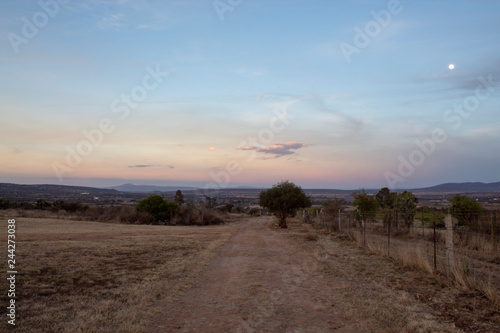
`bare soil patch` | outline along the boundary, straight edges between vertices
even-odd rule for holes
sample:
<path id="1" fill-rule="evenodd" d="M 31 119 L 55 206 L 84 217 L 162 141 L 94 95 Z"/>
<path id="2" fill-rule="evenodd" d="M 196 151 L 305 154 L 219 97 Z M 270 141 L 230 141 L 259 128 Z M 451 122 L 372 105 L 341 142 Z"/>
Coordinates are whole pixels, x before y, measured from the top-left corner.
<path id="1" fill-rule="evenodd" d="M 346 321 L 336 308 L 338 292 L 344 285 L 344 281 L 319 274 L 315 261 L 310 261 L 285 237 L 269 228 L 273 219 L 269 217 L 258 217 L 239 226 L 231 238 L 218 255 L 197 279 L 192 288 L 184 293 L 179 299 L 166 302 L 161 313 L 148 331 L 161 332 L 263 332 L 356 332 L 357 320 Z"/>
<path id="2" fill-rule="evenodd" d="M 473 295 L 466 295 L 443 282 L 439 277 L 429 276 L 419 271 L 403 269 L 400 265 L 358 248 L 350 241 L 333 238 L 295 220 L 289 223 L 290 228 L 285 230 L 272 228 L 275 220 L 270 217 L 261 217 L 241 225 L 218 255 L 198 277 L 192 287 L 177 299 L 166 302 L 160 307 L 164 308 L 147 331 L 160 332 L 386 332 L 474 332 L 479 331 L 496 332 L 499 324 L 493 319 L 484 320 L 484 314 L 472 307 L 479 300 Z M 461 317 L 451 315 L 453 311 L 461 313 Z"/>

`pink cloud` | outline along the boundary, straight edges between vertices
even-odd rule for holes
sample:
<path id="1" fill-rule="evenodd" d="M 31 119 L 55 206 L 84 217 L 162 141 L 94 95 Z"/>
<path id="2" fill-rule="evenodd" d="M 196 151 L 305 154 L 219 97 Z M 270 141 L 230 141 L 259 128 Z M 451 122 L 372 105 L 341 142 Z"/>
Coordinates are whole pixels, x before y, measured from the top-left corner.
<path id="1" fill-rule="evenodd" d="M 269 154 L 274 154 L 275 156 L 271 158 L 259 158 L 262 159 L 268 159 L 277 158 L 282 156 L 294 154 L 295 152 L 291 150 L 296 150 L 308 146 L 308 144 L 306 143 L 292 142 L 288 142 L 284 144 L 275 144 L 271 146 L 259 148 L 260 147 L 252 146 L 236 147 L 235 150 L 255 150 L 262 153 Z"/>
<path id="2" fill-rule="evenodd" d="M 276 144 L 272 146 L 264 147 L 257 150 L 261 152 L 268 154 L 274 154 L 278 156 L 290 155 L 296 153 L 291 150 L 296 150 L 307 146 L 308 144 L 307 143 L 289 142 L 288 143 L 282 144 Z"/>

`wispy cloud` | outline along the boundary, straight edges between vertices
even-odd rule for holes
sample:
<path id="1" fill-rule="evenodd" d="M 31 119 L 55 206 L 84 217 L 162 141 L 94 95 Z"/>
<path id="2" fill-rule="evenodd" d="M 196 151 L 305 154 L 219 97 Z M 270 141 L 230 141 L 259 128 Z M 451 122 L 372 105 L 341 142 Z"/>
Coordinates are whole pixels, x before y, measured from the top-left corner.
<path id="1" fill-rule="evenodd" d="M 104 30 L 121 30 L 130 29 L 159 31 L 164 29 L 174 22 L 173 10 L 186 5 L 181 2 L 173 2 L 166 4 L 165 2 L 155 1 L 146 2 L 138 0 L 108 0 L 104 1 L 91 0 L 83 2 L 75 2 L 69 5 L 74 10 L 96 13 L 104 13 L 97 17 L 96 23 L 99 29 Z"/>
<path id="2" fill-rule="evenodd" d="M 325 100 L 319 96 L 313 94 L 311 97 L 312 102 L 319 110 L 328 114 L 332 114 L 341 119 L 344 123 L 351 131 L 356 132 L 360 131 L 363 127 L 364 123 L 362 120 L 353 117 L 342 111 L 334 109 L 328 106 Z"/>
<path id="3" fill-rule="evenodd" d="M 272 157 L 260 157 L 259 159 L 265 160 L 270 159 L 278 158 L 282 156 L 295 154 L 295 150 L 308 146 L 308 144 L 306 143 L 292 142 L 288 142 L 284 144 L 275 144 L 271 146 L 264 147 L 248 146 L 239 146 L 234 149 L 238 150 L 247 151 L 251 150 L 255 150 L 260 153 L 276 155 Z"/>
<path id="4" fill-rule="evenodd" d="M 116 29 L 120 29 L 126 26 L 126 18 L 124 14 L 122 13 L 116 13 L 102 18 L 98 23 L 99 28 L 103 30 Z"/>
<path id="5" fill-rule="evenodd" d="M 218 148 L 216 147 L 211 147 L 210 146 L 209 151 L 214 151 Z"/>
<path id="6" fill-rule="evenodd" d="M 132 165 L 127 167 L 130 168 L 144 168 L 161 167 L 165 167 L 171 169 L 175 168 L 174 166 L 170 165 L 165 166 L 157 165 L 153 165 L 140 164 L 136 165 Z"/>

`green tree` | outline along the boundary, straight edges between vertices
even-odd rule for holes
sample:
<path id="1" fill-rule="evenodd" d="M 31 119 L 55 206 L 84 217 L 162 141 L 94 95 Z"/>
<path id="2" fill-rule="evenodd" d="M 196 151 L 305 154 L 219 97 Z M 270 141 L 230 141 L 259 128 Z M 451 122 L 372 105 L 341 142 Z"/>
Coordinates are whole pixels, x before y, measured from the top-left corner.
<path id="1" fill-rule="evenodd" d="M 380 208 L 385 209 L 393 209 L 395 205 L 397 196 L 397 193 L 393 192 L 389 192 L 391 191 L 386 187 L 384 187 L 376 194 L 376 198 L 379 204 Z"/>
<path id="2" fill-rule="evenodd" d="M 468 198 L 466 195 L 459 195 L 457 194 L 451 198 L 451 201 L 453 212 L 454 217 L 456 217 L 458 221 L 458 225 L 472 225 L 473 223 L 478 221 L 480 213 L 484 210 L 480 203 L 473 199 Z"/>
<path id="3" fill-rule="evenodd" d="M 179 190 L 177 190 L 175 195 L 174 200 L 177 204 L 182 205 L 184 202 L 184 197 L 182 192 L 179 188 Z"/>
<path id="4" fill-rule="evenodd" d="M 364 189 L 360 191 L 355 192 L 351 195 L 354 197 L 353 204 L 357 209 L 357 218 L 362 228 L 363 236 L 363 243 L 366 247 L 366 227 L 368 219 L 374 219 L 379 207 L 379 204 L 375 196 L 371 195 L 368 195 Z"/>
<path id="5" fill-rule="evenodd" d="M 401 215 L 408 229 L 410 229 L 413 224 L 414 218 L 417 211 L 417 207 L 418 199 L 414 196 L 412 192 L 405 191 L 398 194 L 397 197 L 397 207 L 398 211 Z"/>
<path id="6" fill-rule="evenodd" d="M 168 217 L 169 215 L 169 221 L 171 222 L 180 210 L 180 206 L 177 202 L 173 201 L 167 201 L 166 203 L 167 213 Z"/>
<path id="7" fill-rule="evenodd" d="M 379 207 L 379 204 L 375 196 L 367 194 L 365 190 L 363 189 L 360 191 L 355 192 L 351 195 L 354 197 L 353 204 L 357 208 L 358 220 L 366 226 L 367 219 L 374 219 Z"/>
<path id="8" fill-rule="evenodd" d="M 300 187 L 289 181 L 284 181 L 275 185 L 270 189 L 263 191 L 259 194 L 259 205 L 266 208 L 279 219 L 279 226 L 282 228 L 287 228 L 286 219 L 290 216 L 295 215 L 298 209 L 310 207 L 312 204 L 310 199 L 303 191 Z"/>
<path id="9" fill-rule="evenodd" d="M 147 198 L 139 201 L 135 209 L 139 212 L 145 212 L 150 214 L 156 222 L 160 220 L 164 220 L 170 217 L 170 213 L 169 206 L 162 196 L 158 195 L 152 195 Z"/>
<path id="10" fill-rule="evenodd" d="M 392 192 L 386 187 L 384 187 L 377 193 L 375 197 L 378 202 L 380 208 L 381 208 L 383 215 L 383 222 L 385 223 L 389 223 L 390 221 L 390 212 L 395 206 L 397 197 L 397 193 L 396 192 Z"/>

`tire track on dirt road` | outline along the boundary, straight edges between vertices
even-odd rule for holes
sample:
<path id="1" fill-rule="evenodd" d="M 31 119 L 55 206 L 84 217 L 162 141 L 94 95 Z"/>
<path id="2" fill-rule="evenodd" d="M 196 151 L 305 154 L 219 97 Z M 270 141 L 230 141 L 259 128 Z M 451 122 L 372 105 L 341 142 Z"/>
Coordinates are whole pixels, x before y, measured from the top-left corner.
<path id="1" fill-rule="evenodd" d="M 320 275 L 316 268 L 314 261 L 308 260 L 292 245 L 290 240 L 278 232 L 269 228 L 273 221 L 271 217 L 263 216 L 236 224 L 232 236 L 219 253 L 199 275 L 192 286 L 175 301 L 169 301 L 162 305 L 161 314 L 157 316 L 148 332 L 333 332 L 355 332 L 354 324 L 347 324 L 343 317 L 335 312 L 335 297 L 342 282 Z"/>

